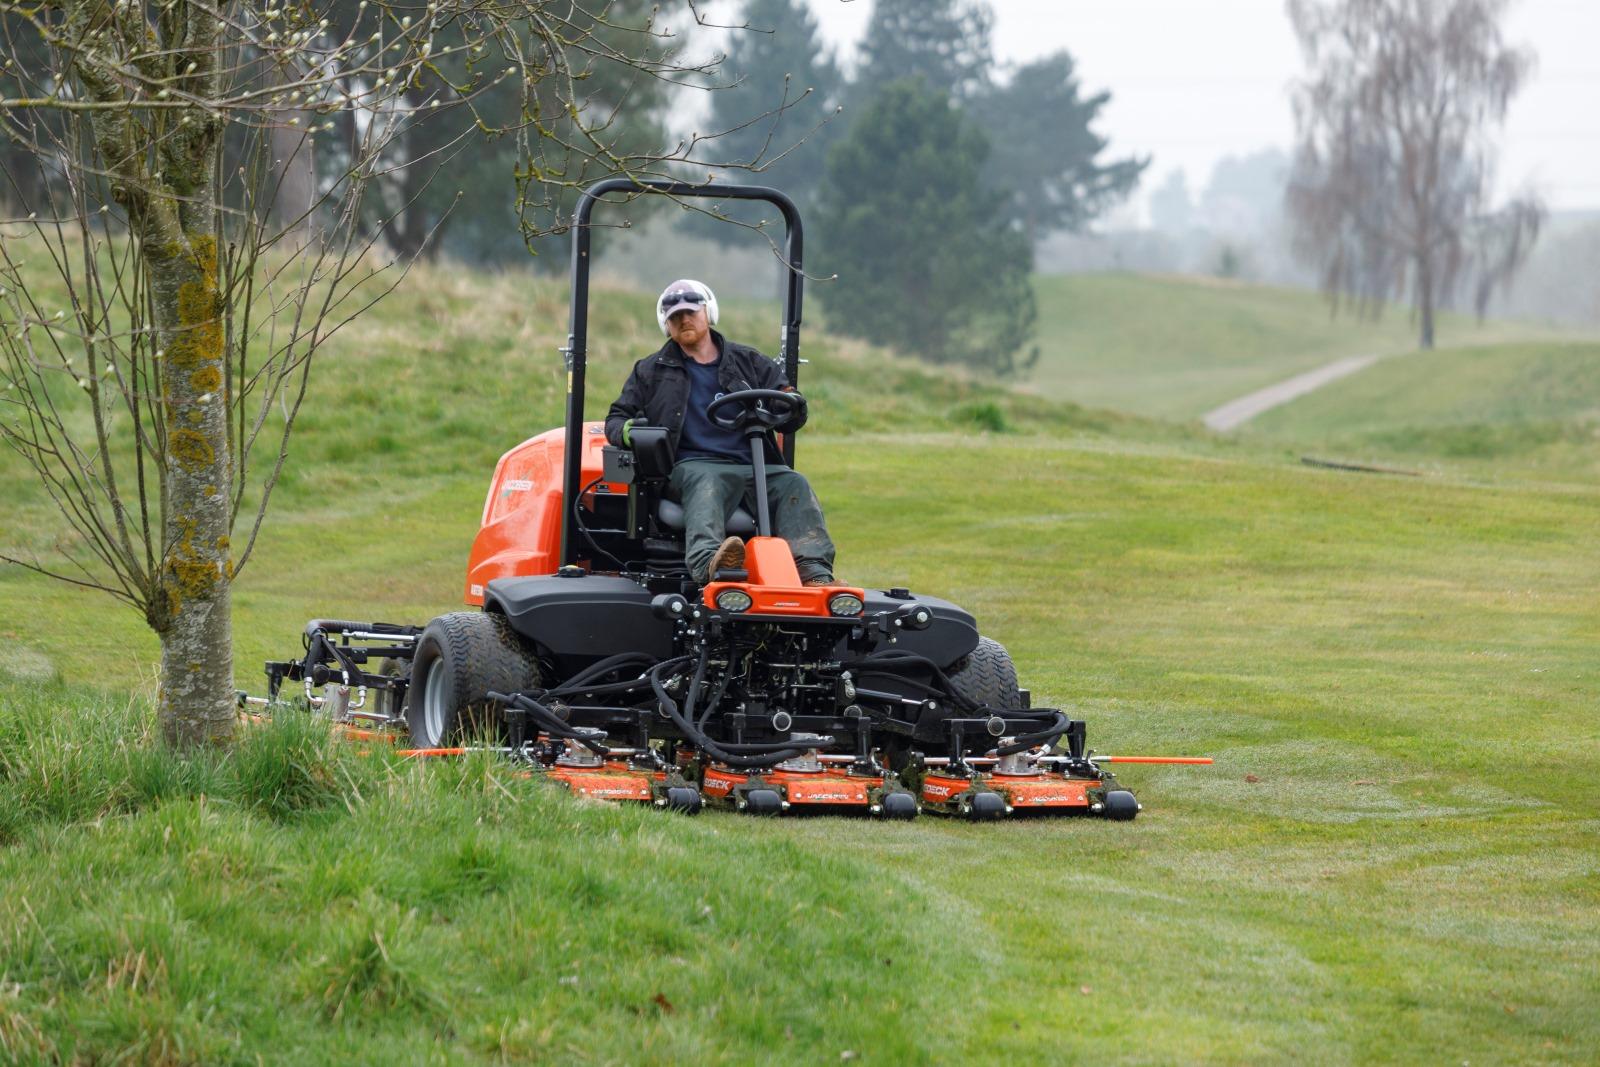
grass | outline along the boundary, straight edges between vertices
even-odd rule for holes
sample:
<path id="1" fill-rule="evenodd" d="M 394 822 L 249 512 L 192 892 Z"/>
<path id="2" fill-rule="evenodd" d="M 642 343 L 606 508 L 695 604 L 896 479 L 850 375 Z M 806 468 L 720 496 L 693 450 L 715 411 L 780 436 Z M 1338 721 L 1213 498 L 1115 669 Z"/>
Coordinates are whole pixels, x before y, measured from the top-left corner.
<path id="1" fill-rule="evenodd" d="M 1496 465 L 1536 476 L 1577 477 L 1591 482 L 1600 471 L 1600 350 L 1600 343 L 1547 341 L 1416 353 L 1385 361 L 1259 416 L 1249 427 L 1251 434 L 1345 453 L 1451 465 L 1490 475 Z"/>
<path id="2" fill-rule="evenodd" d="M 150 640 L 139 620 L 91 594 L 0 570 L 0 1062 L 820 1062 L 1087 1061 L 1118 1063 L 1593 1063 L 1600 1053 L 1600 869 L 1593 850 L 1600 741 L 1596 720 L 1600 499 L 1592 481 L 1530 481 L 1503 457 L 1420 480 L 1306 469 L 1281 435 L 1223 443 L 1182 427 L 1015 394 L 819 336 L 804 381 L 815 419 L 800 448 L 852 580 L 928 590 L 968 606 L 1013 653 L 1038 702 L 1080 711 L 1099 750 L 1212 754 L 1212 768 L 1135 768 L 1124 777 L 1148 809 L 1134 824 L 1035 820 L 983 827 L 816 818 L 756 822 L 711 812 L 695 820 L 573 802 L 488 760 L 410 766 L 330 744 L 311 724 L 289 718 L 251 731 L 232 752 L 180 760 L 151 745 Z M 420 620 L 459 604 L 462 566 L 493 458 L 520 438 L 559 421 L 562 294 L 546 283 L 439 273 L 339 339 L 295 443 L 294 474 L 235 593 L 238 680 L 255 688 L 258 662 L 291 654 L 311 614 Z M 655 338 L 639 297 L 607 291 L 596 300 L 594 394 L 606 393 Z M 59 535 L 39 493 L 6 458 L 4 543 L 46 550 Z M 1506 424 L 1587 417 L 1562 397 L 1593 382 L 1565 369 L 1544 403 L 1502 412 Z M 735 335 L 768 337 L 766 307 L 733 306 Z M 1421 389 L 1397 420 L 1445 398 Z M 1388 432 L 1373 397 L 1371 433 Z"/>
<path id="3" fill-rule="evenodd" d="M 1042 357 L 1029 382 L 1038 392 L 1095 408 L 1101 407 L 1167 419 L 1195 419 L 1225 402 L 1345 356 L 1407 352 L 1416 347 L 1416 330 L 1403 309 L 1391 309 L 1377 322 L 1330 314 L 1327 303 L 1316 293 L 1193 277 L 1122 274 L 1040 276 L 1035 283 L 1040 316 L 1037 335 Z M 1459 315 L 1442 315 L 1438 325 L 1439 343 L 1457 345 L 1551 335 L 1551 331 L 1523 324 L 1477 322 Z"/>

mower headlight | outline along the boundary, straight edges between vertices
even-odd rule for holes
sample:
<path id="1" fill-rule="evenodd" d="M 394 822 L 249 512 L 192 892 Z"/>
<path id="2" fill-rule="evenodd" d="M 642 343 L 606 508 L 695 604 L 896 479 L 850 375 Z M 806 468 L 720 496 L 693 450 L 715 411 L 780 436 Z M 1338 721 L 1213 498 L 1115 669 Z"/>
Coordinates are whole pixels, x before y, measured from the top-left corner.
<path id="1" fill-rule="evenodd" d="M 752 598 L 747 592 L 736 588 L 722 590 L 716 597 L 716 604 L 719 609 L 730 612 L 744 612 L 752 606 Z"/>
<path id="2" fill-rule="evenodd" d="M 864 607 L 862 599 L 852 594 L 845 593 L 832 596 L 828 602 L 828 609 L 833 616 L 851 616 L 861 614 Z"/>

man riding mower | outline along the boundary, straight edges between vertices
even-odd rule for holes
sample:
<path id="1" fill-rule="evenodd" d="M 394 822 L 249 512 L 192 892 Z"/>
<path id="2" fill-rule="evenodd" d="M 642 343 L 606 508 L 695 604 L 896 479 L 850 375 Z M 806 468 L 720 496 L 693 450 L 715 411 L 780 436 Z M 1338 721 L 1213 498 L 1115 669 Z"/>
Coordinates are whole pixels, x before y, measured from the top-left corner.
<path id="1" fill-rule="evenodd" d="M 1200 760 L 1095 756 L 1085 748 L 1085 724 L 1055 709 L 1034 709 L 1003 647 L 979 633 L 973 617 L 949 601 L 899 588 L 870 590 L 832 580 L 833 548 L 810 486 L 793 469 L 796 435 L 807 415 L 797 384 L 803 275 L 801 218 L 786 195 L 766 188 L 620 180 L 598 182 L 579 200 L 574 225 L 566 423 L 513 447 L 496 467 L 467 567 L 466 600 L 482 609 L 445 614 L 422 626 L 314 619 L 306 628 L 303 658 L 267 664 L 269 701 L 277 700 L 284 682 L 299 682 L 310 706 L 370 738 L 373 725 L 409 735 L 412 753 L 436 756 L 489 747 L 581 795 L 694 811 L 706 800 L 758 815 L 820 808 L 907 819 L 925 810 L 983 820 L 1031 810 L 1133 819 L 1140 806 L 1102 767 L 1110 761 L 1209 762 Z M 783 342 L 778 363 L 715 333 L 715 298 L 699 282 L 674 282 L 656 304 L 668 344 L 636 365 L 605 425 L 584 421 L 590 216 L 607 193 L 766 200 L 785 217 Z"/>

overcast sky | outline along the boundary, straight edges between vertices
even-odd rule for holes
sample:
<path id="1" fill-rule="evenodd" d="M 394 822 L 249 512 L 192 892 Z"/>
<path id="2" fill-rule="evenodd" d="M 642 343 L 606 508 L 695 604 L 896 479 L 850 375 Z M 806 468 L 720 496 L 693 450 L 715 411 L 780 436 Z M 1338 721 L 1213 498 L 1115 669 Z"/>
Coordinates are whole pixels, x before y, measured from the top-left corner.
<path id="1" fill-rule="evenodd" d="M 1285 88 L 1301 71 L 1301 59 L 1281 0 L 990 0 L 996 15 L 993 44 L 1001 62 L 1025 61 L 1064 48 L 1074 56 L 1088 90 L 1109 89 L 1113 95 L 1098 129 L 1110 138 L 1112 154 L 1149 154 L 1155 157 L 1141 193 L 1158 185 L 1173 167 L 1185 168 L 1191 190 L 1202 189 L 1217 159 L 1274 145 L 1289 149 L 1295 129 Z M 1600 209 L 1600 0 L 1520 0 L 1507 19 L 1508 40 L 1531 47 L 1539 57 L 1533 77 L 1513 105 L 1501 142 L 1500 184 L 1502 191 L 1532 185 L 1554 209 Z M 809 0 L 830 43 L 848 53 L 863 33 L 871 0 Z"/>

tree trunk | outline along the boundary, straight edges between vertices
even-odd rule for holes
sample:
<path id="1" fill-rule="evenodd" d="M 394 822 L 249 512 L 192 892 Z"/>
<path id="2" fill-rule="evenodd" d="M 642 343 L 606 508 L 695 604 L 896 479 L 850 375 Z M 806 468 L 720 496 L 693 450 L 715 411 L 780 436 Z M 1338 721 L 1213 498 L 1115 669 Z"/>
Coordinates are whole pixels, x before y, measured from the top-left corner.
<path id="1" fill-rule="evenodd" d="M 166 353 L 164 387 L 167 428 L 167 482 L 166 555 L 160 580 L 162 593 L 160 720 L 168 742 L 181 745 L 224 741 L 230 738 L 234 719 L 231 632 L 231 556 L 229 538 L 232 465 L 228 461 L 226 410 L 222 387 L 223 332 L 219 315 L 215 237 L 207 221 L 204 229 L 184 227 L 184 239 L 146 256 L 159 338 Z"/>
<path id="2" fill-rule="evenodd" d="M 1417 270 L 1417 305 L 1420 331 L 1419 346 L 1422 350 L 1433 350 L 1435 342 L 1435 325 L 1434 321 L 1435 301 L 1432 266 L 1427 257 L 1419 259 Z"/>
<path id="3" fill-rule="evenodd" d="M 285 121 L 271 129 L 269 136 L 271 164 L 275 176 L 269 186 L 274 192 L 270 213 L 271 220 L 284 230 L 286 248 L 293 249 L 301 247 L 310 239 L 312 231 L 310 216 L 316 197 L 316 186 L 313 144 L 307 125 L 313 116 L 311 112 L 298 113 L 302 125 L 291 126 Z"/>
<path id="4" fill-rule="evenodd" d="M 227 437 L 227 414 L 222 382 L 223 340 L 211 195 L 187 200 L 177 212 L 181 219 L 178 237 L 144 250 L 157 335 L 165 354 L 163 388 L 167 432 L 165 554 L 151 622 L 161 638 L 159 717 L 165 739 L 177 746 L 226 742 L 231 736 L 235 718 L 231 635 L 230 464 Z"/>

